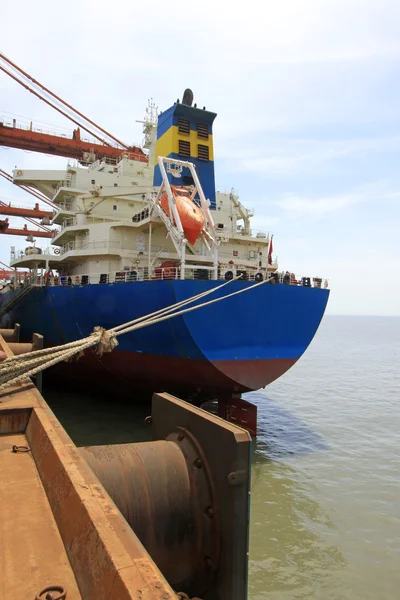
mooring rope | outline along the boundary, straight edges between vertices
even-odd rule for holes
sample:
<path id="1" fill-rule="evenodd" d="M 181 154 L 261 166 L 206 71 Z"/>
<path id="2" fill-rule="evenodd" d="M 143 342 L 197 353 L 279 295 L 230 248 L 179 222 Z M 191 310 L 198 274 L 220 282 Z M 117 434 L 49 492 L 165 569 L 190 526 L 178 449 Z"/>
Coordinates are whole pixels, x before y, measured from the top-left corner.
<path id="1" fill-rule="evenodd" d="M 266 280 L 225 295 L 194 306 L 183 308 L 187 305 L 197 301 L 239 279 L 239 276 L 207 291 L 154 312 L 150 314 L 136 319 L 107 330 L 99 326 L 95 327 L 93 333 L 87 337 L 67 344 L 10 357 L 0 363 L 0 390 L 10 386 L 22 380 L 35 375 L 39 372 L 52 366 L 62 361 L 67 361 L 76 355 L 81 356 L 86 349 L 98 345 L 98 355 L 110 352 L 118 345 L 117 337 L 164 321 L 190 312 L 232 297 L 242 293 L 250 291 L 266 283 Z"/>

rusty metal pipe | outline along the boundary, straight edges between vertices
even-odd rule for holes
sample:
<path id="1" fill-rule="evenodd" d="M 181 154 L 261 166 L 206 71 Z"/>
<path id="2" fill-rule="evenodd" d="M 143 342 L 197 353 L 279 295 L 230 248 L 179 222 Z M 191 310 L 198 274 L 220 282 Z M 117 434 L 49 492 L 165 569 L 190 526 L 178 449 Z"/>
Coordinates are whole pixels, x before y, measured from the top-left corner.
<path id="1" fill-rule="evenodd" d="M 144 443 L 89 447 L 80 449 L 82 454 L 171 586 L 178 590 L 186 591 L 190 595 L 202 593 L 208 585 L 218 561 L 215 551 L 219 544 L 216 538 L 215 520 L 205 513 L 210 510 L 211 498 L 207 480 L 206 465 L 201 474 L 200 459 L 193 445 L 185 444 L 181 436 L 180 441 L 159 441 Z"/>

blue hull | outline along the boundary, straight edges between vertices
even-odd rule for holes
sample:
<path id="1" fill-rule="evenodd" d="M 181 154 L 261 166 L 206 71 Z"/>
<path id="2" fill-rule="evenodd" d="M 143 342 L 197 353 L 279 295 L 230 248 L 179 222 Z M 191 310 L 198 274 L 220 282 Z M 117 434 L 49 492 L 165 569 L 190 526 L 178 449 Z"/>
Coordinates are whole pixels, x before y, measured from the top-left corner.
<path id="1" fill-rule="evenodd" d="M 212 305 L 120 337 L 118 347 L 111 353 L 100 358 L 92 352 L 73 365 L 63 365 L 65 372 L 72 368 L 71 374 L 78 374 L 89 382 L 100 373 L 116 385 L 120 381 L 135 387 L 184 393 L 205 392 L 220 395 L 259 389 L 280 376 L 298 360 L 311 341 L 323 316 L 329 296 L 328 290 L 278 284 L 274 285 L 265 284 Z M 58 345 L 87 336 L 97 324 L 108 329 L 173 304 L 221 284 L 220 281 L 189 281 L 166 280 L 64 287 L 34 288 L 13 307 L 6 317 L 6 324 L 21 323 L 21 339 L 30 339 L 34 332 L 43 333 L 45 345 Z M 243 281 L 236 281 L 208 296 L 208 300 L 254 285 Z M 18 292 L 11 292 L 2 297 L 3 303 L 9 301 L 11 295 Z"/>

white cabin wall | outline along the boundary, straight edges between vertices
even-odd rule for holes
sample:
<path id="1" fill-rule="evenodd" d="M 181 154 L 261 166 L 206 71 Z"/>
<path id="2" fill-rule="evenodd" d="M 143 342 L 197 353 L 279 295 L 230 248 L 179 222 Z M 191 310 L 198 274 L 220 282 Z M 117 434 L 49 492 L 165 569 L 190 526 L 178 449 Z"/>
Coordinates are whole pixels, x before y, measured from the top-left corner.
<path id="1" fill-rule="evenodd" d="M 220 233 L 224 232 L 229 233 L 236 232 L 236 215 L 229 194 L 220 193 L 218 191 L 216 201 L 216 210 L 212 211 L 212 215 L 217 229 Z M 218 224 L 223 224 L 224 228 L 222 229 L 218 228 Z"/>
<path id="2" fill-rule="evenodd" d="M 89 225 L 89 241 L 100 241 L 109 240 L 110 223 L 97 223 L 91 227 Z"/>
<path id="3" fill-rule="evenodd" d="M 131 251 L 135 250 L 135 243 L 137 235 L 137 231 L 131 227 L 126 227 L 116 226 L 118 227 L 111 226 L 109 232 L 109 238 L 111 242 L 119 242 L 121 246 L 121 249 Z"/>
<path id="4" fill-rule="evenodd" d="M 109 269 L 110 273 L 116 272 L 121 270 L 122 268 L 121 264 L 122 262 L 121 257 L 111 257 L 109 261 Z"/>
<path id="5" fill-rule="evenodd" d="M 101 259 L 90 261 L 90 267 L 88 275 L 89 274 L 94 274 L 109 273 L 110 269 L 110 262 L 108 258 L 101 258 Z"/>

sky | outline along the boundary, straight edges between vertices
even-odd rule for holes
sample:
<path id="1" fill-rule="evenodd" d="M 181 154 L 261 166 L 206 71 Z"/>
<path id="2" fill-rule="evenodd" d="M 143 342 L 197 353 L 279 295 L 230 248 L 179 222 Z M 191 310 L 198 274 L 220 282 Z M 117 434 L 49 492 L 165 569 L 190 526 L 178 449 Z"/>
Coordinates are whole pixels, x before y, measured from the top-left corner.
<path id="1" fill-rule="evenodd" d="M 278 256 L 280 269 L 303 275 L 327 277 L 331 290 L 328 314 L 374 315 L 400 315 L 400 173 L 398 168 L 400 143 L 400 5 L 397 0 L 249 0 L 245 2 L 214 0 L 140 3 L 122 0 L 115 4 L 101 0 L 58 2 L 22 0 L 17 5 L 7 0 L 2 9 L 1 51 L 57 94 L 128 144 L 142 142 L 141 126 L 134 121 L 142 118 L 149 97 L 164 111 L 190 86 L 197 103 L 219 114 L 214 125 L 216 183 L 219 191 L 237 190 L 244 205 L 255 209 L 253 228 L 274 233 L 274 251 Z M 0 72 L 0 116 L 16 116 L 72 131 L 74 125 Z M 65 159 L 0 147 L 0 168 L 10 172 L 14 168 L 64 168 Z M 0 199 L 20 205 L 31 203 L 28 195 L 1 179 Z M 10 246 L 25 247 L 24 238 L 0 237 L 0 260 L 8 263 Z"/>

